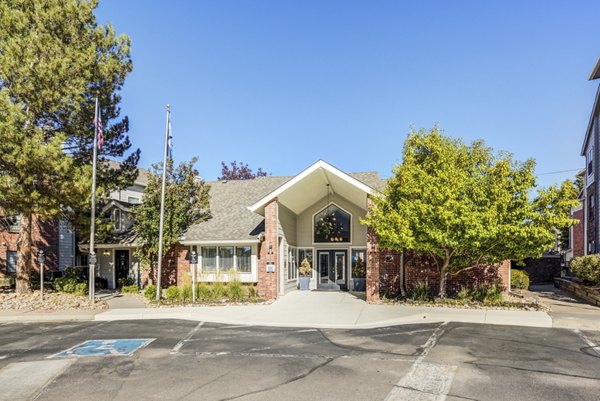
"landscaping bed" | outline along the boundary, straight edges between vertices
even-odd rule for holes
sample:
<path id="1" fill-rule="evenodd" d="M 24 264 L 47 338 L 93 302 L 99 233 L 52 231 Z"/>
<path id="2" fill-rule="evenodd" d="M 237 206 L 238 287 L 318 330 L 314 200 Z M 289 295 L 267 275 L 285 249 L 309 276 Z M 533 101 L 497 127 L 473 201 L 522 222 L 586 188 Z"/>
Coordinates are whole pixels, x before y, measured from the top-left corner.
<path id="1" fill-rule="evenodd" d="M 0 293 L 0 309 L 5 310 L 34 311 L 74 310 L 81 309 L 107 309 L 108 305 L 103 301 L 96 301 L 93 306 L 87 296 L 52 291 L 44 292 L 44 301 L 41 300 L 39 291 L 35 291 L 29 294 L 22 295 L 11 291 L 9 292 Z"/>
<path id="2" fill-rule="evenodd" d="M 451 298 L 427 300 L 416 300 L 404 298 L 399 298 L 391 300 L 382 300 L 381 304 L 389 304 L 409 306 L 437 307 L 463 309 L 483 309 L 508 310 L 548 311 L 548 307 L 539 302 L 538 298 L 531 298 L 525 297 L 519 294 L 504 294 L 501 300 L 489 301 L 477 301 L 462 299 Z"/>
<path id="3" fill-rule="evenodd" d="M 554 281 L 556 287 L 560 288 L 593 304 L 593 305 L 600 306 L 600 286 L 596 285 L 586 285 L 581 282 L 577 282 L 571 279 L 565 278 L 555 278 Z"/>

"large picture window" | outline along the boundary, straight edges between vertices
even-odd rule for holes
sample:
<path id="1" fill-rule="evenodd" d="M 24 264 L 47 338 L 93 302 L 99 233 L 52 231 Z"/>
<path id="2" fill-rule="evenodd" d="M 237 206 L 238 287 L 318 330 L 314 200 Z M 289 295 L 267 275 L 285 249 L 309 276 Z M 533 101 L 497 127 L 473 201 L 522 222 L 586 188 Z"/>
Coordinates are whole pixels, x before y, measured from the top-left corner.
<path id="1" fill-rule="evenodd" d="M 217 247 L 202 247 L 202 267 L 203 271 L 208 272 L 215 272 L 217 267 Z"/>
<path id="2" fill-rule="evenodd" d="M 233 269 L 234 269 L 241 273 L 251 273 L 252 267 L 252 246 L 214 246 L 202 247 L 201 251 L 202 259 L 202 271 L 209 273 L 217 273 L 215 272 L 228 273 Z"/>
<path id="3" fill-rule="evenodd" d="M 236 249 L 236 257 L 237 271 L 245 273 L 251 273 L 251 260 L 252 246 L 237 246 Z"/>
<path id="4" fill-rule="evenodd" d="M 332 203 L 318 213 L 314 217 L 314 243 L 323 243 L 340 242 L 349 243 L 351 240 L 351 218 L 350 214 L 341 209 L 336 205 Z"/>

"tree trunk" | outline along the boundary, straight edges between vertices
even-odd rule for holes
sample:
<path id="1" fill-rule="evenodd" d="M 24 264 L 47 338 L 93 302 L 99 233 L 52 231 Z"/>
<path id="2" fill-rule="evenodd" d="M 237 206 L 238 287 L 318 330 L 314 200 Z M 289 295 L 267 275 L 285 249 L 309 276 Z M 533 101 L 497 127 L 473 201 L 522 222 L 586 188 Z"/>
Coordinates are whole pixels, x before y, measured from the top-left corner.
<path id="1" fill-rule="evenodd" d="M 26 294 L 32 291 L 31 282 L 32 252 L 32 213 L 22 213 L 20 216 L 20 229 L 17 244 L 17 253 L 16 284 L 16 292 L 19 294 Z"/>
<path id="2" fill-rule="evenodd" d="M 439 294 L 438 294 L 440 298 L 446 298 L 446 294 L 447 274 L 447 269 L 450 261 L 450 257 L 446 257 L 441 268 L 440 269 L 440 279 Z"/>

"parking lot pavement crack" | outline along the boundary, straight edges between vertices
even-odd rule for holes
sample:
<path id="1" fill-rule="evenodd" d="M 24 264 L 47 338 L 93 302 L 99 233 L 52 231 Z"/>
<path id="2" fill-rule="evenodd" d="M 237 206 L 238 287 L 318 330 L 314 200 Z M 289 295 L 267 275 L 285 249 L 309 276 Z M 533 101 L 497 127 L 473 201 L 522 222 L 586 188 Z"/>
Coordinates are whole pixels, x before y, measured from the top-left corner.
<path id="1" fill-rule="evenodd" d="M 531 369 L 512 366 L 505 365 L 491 364 L 482 363 L 476 362 L 466 362 L 466 364 L 470 364 L 479 367 L 502 368 L 535 373 L 546 374 L 566 377 L 579 378 L 583 379 L 599 381 L 600 377 L 596 377 L 580 375 L 570 374 L 558 372 L 549 371 L 545 370 Z"/>
<path id="2" fill-rule="evenodd" d="M 207 386 L 219 380 L 229 374 L 229 372 L 226 372 L 202 384 L 185 394 L 178 398 L 178 400 L 183 400 L 200 390 L 201 390 Z"/>
<path id="3" fill-rule="evenodd" d="M 338 358 L 331 358 L 327 360 L 310 369 L 305 373 L 275 385 L 261 389 L 242 394 L 237 396 L 222 399 L 219 401 L 229 401 L 243 398 L 248 396 L 266 392 L 276 389 L 296 381 L 301 380 L 312 375 L 316 371 L 326 366 Z"/>
<path id="4" fill-rule="evenodd" d="M 398 356 L 410 357 L 415 355 L 415 353 L 408 354 L 404 353 L 397 352 L 384 350 L 372 349 L 361 347 L 352 346 L 338 343 L 334 341 L 325 334 L 322 330 L 317 330 L 321 335 L 327 342 L 336 347 L 347 351 L 351 351 L 357 353 L 373 353 Z"/>
<path id="5" fill-rule="evenodd" d="M 584 354 L 595 357 L 600 357 L 600 346 L 592 341 L 592 340 L 585 335 L 579 330 L 574 330 L 574 333 L 578 335 L 580 339 L 588 345 L 588 347 L 579 348 Z"/>

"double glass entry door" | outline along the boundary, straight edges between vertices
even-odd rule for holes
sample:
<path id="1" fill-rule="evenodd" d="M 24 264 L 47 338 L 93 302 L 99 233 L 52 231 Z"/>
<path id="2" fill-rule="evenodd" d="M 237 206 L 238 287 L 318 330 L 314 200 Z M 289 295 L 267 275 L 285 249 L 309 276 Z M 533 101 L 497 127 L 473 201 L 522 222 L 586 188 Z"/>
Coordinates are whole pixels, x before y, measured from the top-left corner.
<path id="1" fill-rule="evenodd" d="M 317 285 L 318 288 L 327 289 L 338 289 L 347 290 L 347 250 L 318 250 L 317 254 L 319 270 L 319 275 Z"/>

